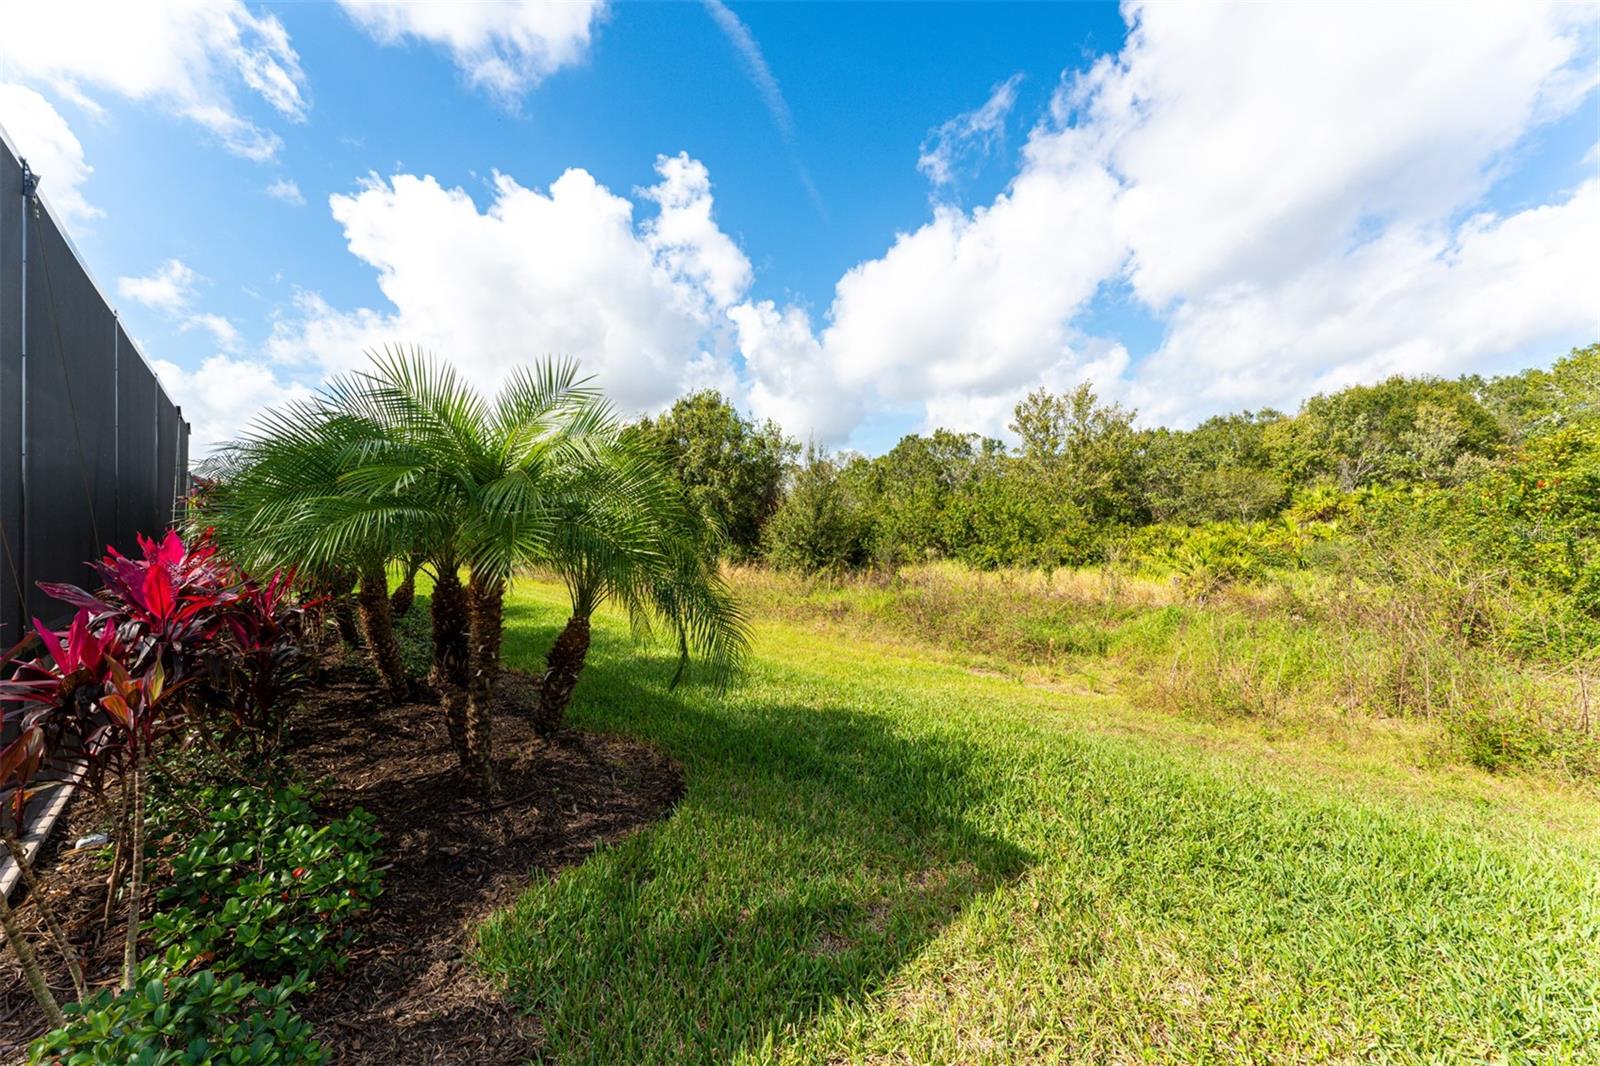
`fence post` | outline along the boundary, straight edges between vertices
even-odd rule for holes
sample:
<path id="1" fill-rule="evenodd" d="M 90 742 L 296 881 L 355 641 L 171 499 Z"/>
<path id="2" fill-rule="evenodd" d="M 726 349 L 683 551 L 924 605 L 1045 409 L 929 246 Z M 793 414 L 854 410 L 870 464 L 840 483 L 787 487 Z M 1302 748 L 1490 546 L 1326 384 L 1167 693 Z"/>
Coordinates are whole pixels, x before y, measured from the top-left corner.
<path id="1" fill-rule="evenodd" d="M 39 179 L 31 170 L 25 158 L 21 158 L 23 207 L 21 214 L 20 354 L 19 359 L 19 471 L 18 494 L 17 565 L 22 584 L 17 591 L 22 604 L 21 625 L 27 625 L 27 582 L 30 575 L 28 564 L 28 479 L 29 456 L 28 333 L 28 270 L 29 220 Z"/>
<path id="2" fill-rule="evenodd" d="M 120 316 L 116 310 L 112 309 L 113 370 L 112 379 L 113 392 L 112 405 L 112 434 L 113 468 L 112 488 L 113 498 L 113 541 L 121 541 L 123 532 L 120 507 L 121 487 L 120 452 L 120 393 L 121 381 L 120 358 Z"/>

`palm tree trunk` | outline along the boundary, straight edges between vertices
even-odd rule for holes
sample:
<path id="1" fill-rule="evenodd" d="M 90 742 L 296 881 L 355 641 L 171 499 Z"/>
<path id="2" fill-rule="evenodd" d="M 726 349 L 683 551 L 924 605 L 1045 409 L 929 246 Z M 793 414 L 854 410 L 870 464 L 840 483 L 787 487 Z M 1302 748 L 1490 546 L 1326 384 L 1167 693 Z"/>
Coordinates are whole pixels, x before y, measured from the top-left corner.
<path id="1" fill-rule="evenodd" d="M 362 627 L 371 660 L 391 700 L 398 704 L 408 696 L 409 684 L 394 631 L 385 570 L 381 562 L 364 564 L 357 599 Z"/>
<path id="2" fill-rule="evenodd" d="M 414 601 L 415 593 L 416 576 L 421 564 L 421 558 L 414 555 L 408 559 L 405 575 L 390 596 L 391 612 L 395 618 L 403 618 L 409 611 Z"/>
<path id="3" fill-rule="evenodd" d="M 354 575 L 346 571 L 336 572 L 330 584 L 330 595 L 332 603 L 332 610 L 340 637 L 346 648 L 352 651 L 358 650 L 362 646 L 351 596 L 355 583 Z"/>
<path id="4" fill-rule="evenodd" d="M 466 594 L 452 560 L 435 563 L 437 575 L 431 602 L 433 660 L 430 681 L 439 695 L 451 741 L 464 767 L 469 763 L 466 742 L 466 695 L 469 676 L 469 620 Z"/>
<path id="5" fill-rule="evenodd" d="M 468 593 L 470 616 L 469 631 L 470 655 L 465 738 L 468 771 L 488 791 L 494 788 L 492 765 L 492 699 L 498 675 L 502 635 L 504 582 L 494 578 L 485 578 L 475 573 L 472 577 Z"/>
<path id="6" fill-rule="evenodd" d="M 589 615 L 574 613 L 547 653 L 546 668 L 539 690 L 539 702 L 534 723 L 540 736 L 551 736 L 564 726 L 566 712 L 585 662 L 590 643 L 590 620 Z"/>

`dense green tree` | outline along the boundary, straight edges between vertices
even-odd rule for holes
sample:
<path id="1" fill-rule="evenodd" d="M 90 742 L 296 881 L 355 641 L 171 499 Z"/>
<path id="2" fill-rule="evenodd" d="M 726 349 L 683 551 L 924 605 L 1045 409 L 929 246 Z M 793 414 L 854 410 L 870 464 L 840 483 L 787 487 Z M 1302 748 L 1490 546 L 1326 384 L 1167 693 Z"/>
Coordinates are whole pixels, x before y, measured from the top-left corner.
<path id="1" fill-rule="evenodd" d="M 1357 386 L 1309 399 L 1295 418 L 1269 427 L 1264 441 L 1273 469 L 1291 485 L 1304 485 L 1327 479 L 1346 491 L 1375 484 L 1415 481 L 1443 482 L 1451 477 L 1457 463 L 1466 458 L 1492 456 L 1505 439 L 1505 431 L 1492 412 L 1478 398 L 1470 380 L 1392 377 L 1375 385 Z"/>
<path id="2" fill-rule="evenodd" d="M 723 528 L 729 553 L 737 559 L 751 559 L 760 549 L 762 528 L 779 505 L 786 466 L 799 454 L 798 446 L 771 421 L 757 423 L 740 415 L 720 393 L 708 389 L 680 399 L 667 412 L 638 424 L 637 431 L 657 448 L 676 473 L 694 505 Z"/>
<path id="3" fill-rule="evenodd" d="M 985 444 L 976 434 L 962 434 L 940 429 L 927 436 L 915 434 L 905 436 L 885 455 L 869 460 L 863 458 L 852 464 L 859 489 L 869 501 L 873 524 L 873 556 L 881 563 L 889 564 L 925 558 L 955 555 L 957 547 L 951 526 L 952 505 L 974 478 Z"/>
<path id="4" fill-rule="evenodd" d="M 1196 524 L 1226 519 L 1255 520 L 1276 511 L 1288 498 L 1285 477 L 1271 470 L 1266 442 L 1268 429 L 1285 419 L 1278 411 L 1265 410 L 1209 418 L 1189 432 L 1163 428 L 1147 431 L 1143 437 L 1143 500 L 1153 520 Z"/>
<path id="5" fill-rule="evenodd" d="M 1135 523 L 1147 516 L 1140 489 L 1142 450 L 1138 432 L 1133 429 L 1134 412 L 1117 403 L 1101 403 L 1087 382 L 1060 396 L 1040 388 L 1028 395 L 1014 410 L 1010 428 L 1021 440 L 1021 458 L 1033 471 L 1026 483 L 1028 493 L 1061 493 L 1092 523 Z"/>
<path id="6" fill-rule="evenodd" d="M 974 477 L 952 504 L 950 519 L 954 555 L 966 564 L 985 569 L 1009 566 L 1053 567 L 1086 564 L 1100 557 L 1105 545 L 1105 526 L 1095 524 L 1048 472 L 1014 457 L 993 454 L 980 463 Z"/>
<path id="7" fill-rule="evenodd" d="M 777 568 L 809 573 L 858 569 L 870 561 L 871 515 L 854 479 L 844 477 L 845 465 L 812 444 L 792 474 L 782 502 L 764 528 L 766 557 Z"/>
<path id="8" fill-rule="evenodd" d="M 1035 390 L 1016 406 L 1010 428 L 1021 439 L 1021 457 L 1036 472 L 1032 492 L 1062 492 L 1091 521 L 1101 523 L 1129 523 L 1142 520 L 1147 513 L 1139 490 L 1142 455 L 1140 437 L 1133 427 L 1135 412 L 1114 403 L 1102 404 L 1087 381 L 1068 394 L 1056 395 L 1044 389 Z"/>
<path id="9" fill-rule="evenodd" d="M 1534 368 L 1521 373 L 1484 380 L 1480 378 L 1467 379 L 1481 401 L 1498 419 L 1508 438 L 1517 440 L 1600 415 L 1600 343 L 1576 348 L 1548 369 Z"/>
<path id="10" fill-rule="evenodd" d="M 827 460 L 814 453 L 792 483 L 803 499 L 787 510 L 782 537 L 768 539 L 787 565 L 810 569 L 866 564 L 890 566 L 927 558 L 954 557 L 979 567 L 1079 565 L 1105 557 L 1111 543 L 1126 543 L 1126 531 L 1152 522 L 1191 527 L 1262 522 L 1282 513 L 1297 521 L 1355 522 L 1373 500 L 1402 498 L 1396 490 L 1458 489 L 1505 468 L 1510 451 L 1536 437 L 1600 418 L 1600 345 L 1575 350 L 1549 369 L 1490 379 L 1396 378 L 1313 397 L 1292 417 L 1270 409 L 1215 416 L 1188 430 L 1133 428 L 1133 411 L 1100 402 L 1088 384 L 1063 394 L 1037 389 L 1016 406 L 1010 426 L 1020 442 L 1012 454 L 996 441 L 942 430 L 903 437 L 885 456 Z"/>

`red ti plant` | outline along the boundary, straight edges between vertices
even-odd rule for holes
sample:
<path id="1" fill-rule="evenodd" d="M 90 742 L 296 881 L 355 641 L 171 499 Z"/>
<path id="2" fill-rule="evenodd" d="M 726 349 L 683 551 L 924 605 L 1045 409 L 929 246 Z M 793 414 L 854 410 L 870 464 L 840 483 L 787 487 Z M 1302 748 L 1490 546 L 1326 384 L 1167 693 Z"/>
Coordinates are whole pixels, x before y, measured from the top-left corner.
<path id="1" fill-rule="evenodd" d="M 139 537 L 140 558 L 129 558 L 111 548 L 95 567 L 104 584 L 95 594 L 73 585 L 41 583 L 41 589 L 79 608 L 68 629 L 57 632 L 35 620 L 35 631 L 45 654 L 24 660 L 25 642 L 0 659 L 0 708 L 10 740 L 0 747 L 0 826 L 9 848 L 21 833 L 23 810 L 48 770 L 75 771 L 92 796 L 104 800 L 108 775 L 115 773 L 120 787 L 120 808 L 112 815 L 117 841 L 107 907 L 124 872 L 128 878 L 128 918 L 123 979 L 130 986 L 135 976 L 143 891 L 145 771 L 160 736 L 203 708 L 223 708 L 232 717 L 231 740 L 245 734 L 260 754 L 277 747 L 284 696 L 301 675 L 302 608 L 291 599 L 292 573 L 276 573 L 263 584 L 252 580 L 222 559 L 208 534 L 187 546 L 175 532 L 158 541 Z M 60 1012 L 32 957 L 22 964 L 48 1018 L 59 1025 Z M 82 978 L 69 944 L 53 925 L 51 930 L 70 966 L 81 997 Z M 4 911 L 6 937 L 20 958 L 29 950 Z M 19 845 L 12 849 L 27 877 L 33 876 Z M 192 692 L 179 704 L 172 694 L 193 684 Z"/>
<path id="2" fill-rule="evenodd" d="M 142 535 L 138 538 L 142 559 L 132 559 L 111 548 L 94 568 L 102 576 L 103 588 L 94 594 L 72 584 L 41 582 L 39 587 L 51 595 L 90 612 L 95 619 L 115 618 L 133 665 L 147 666 L 152 656 L 161 658 L 174 676 L 221 629 L 223 612 L 236 596 L 231 568 L 219 556 L 213 539 L 204 535 L 187 548 L 175 530 L 158 542 Z"/>
<path id="3" fill-rule="evenodd" d="M 14 738 L 0 749 L 0 835 L 35 903 L 53 941 L 66 963 L 80 1000 L 86 993 L 82 970 L 70 941 L 53 913 L 21 842 L 25 812 L 30 800 L 48 786 L 41 778 L 42 770 L 65 769 L 74 749 L 83 750 L 83 740 L 92 730 L 100 694 L 116 663 L 117 637 L 111 621 L 103 622 L 96 632 L 86 610 L 80 610 L 69 628 L 58 635 L 35 619 L 34 626 L 48 656 L 25 661 L 18 657 L 27 640 L 0 659 L 0 722 L 14 730 Z M 47 1017 L 54 1022 L 61 1013 L 26 940 L 14 922 L 6 900 L 0 896 L 0 921 L 29 985 Z"/>
<path id="4" fill-rule="evenodd" d="M 89 609 L 81 608 L 68 629 L 57 633 L 35 620 L 36 631 L 47 655 L 19 662 L 13 648 L 11 676 L 0 682 L 0 709 L 16 721 L 17 737 L 0 751 L 0 789 L 6 793 L 8 813 L 20 831 L 23 811 L 45 768 L 63 770 L 78 763 L 83 784 L 102 796 L 107 770 L 117 770 L 121 784 L 121 813 L 115 820 L 118 832 L 118 868 L 125 862 L 130 875 L 128 933 L 124 959 L 124 982 L 130 984 L 134 976 L 140 913 L 142 907 L 144 770 L 159 735 L 178 724 L 180 716 L 167 713 L 172 690 L 159 654 L 135 673 L 126 663 L 126 650 L 112 616 L 93 623 Z M 73 959 L 65 936 L 57 936 L 64 955 Z M 48 1017 L 53 1008 L 40 999 Z M 113 869 L 113 890 L 120 870 Z"/>
<path id="5" fill-rule="evenodd" d="M 164 700 L 177 686 L 168 686 L 161 659 L 157 657 L 140 675 L 131 674 L 122 664 L 112 660 L 105 695 L 99 700 L 104 716 L 86 749 L 91 752 L 90 765 L 115 764 L 120 771 L 126 846 L 122 849 L 128 860 L 129 884 L 123 976 L 123 989 L 132 988 L 137 975 L 137 951 L 142 910 L 144 848 L 145 772 L 159 735 L 180 723 L 182 715 L 169 715 Z"/>
<path id="6" fill-rule="evenodd" d="M 288 696 L 306 679 L 308 661 L 303 646 L 307 610 L 316 606 L 299 603 L 293 594 L 294 572 L 279 570 L 264 583 L 241 575 L 236 593 L 223 614 L 224 628 L 210 657 L 210 674 L 230 744 L 246 743 L 257 757 L 273 754 L 279 748 Z"/>
<path id="7" fill-rule="evenodd" d="M 0 678 L 0 710 L 11 708 L 6 717 L 18 732 L 13 742 L 0 749 L 0 785 L 33 777 L 43 769 L 64 769 L 83 755 L 85 742 L 94 730 L 99 701 L 121 649 L 113 620 L 107 619 L 95 627 L 87 610 L 80 609 L 68 629 L 57 634 L 35 618 L 34 629 L 47 655 L 24 661 L 17 654 L 32 638 L 12 649 L 0 665 L 0 676 L 9 670 L 9 677 Z"/>

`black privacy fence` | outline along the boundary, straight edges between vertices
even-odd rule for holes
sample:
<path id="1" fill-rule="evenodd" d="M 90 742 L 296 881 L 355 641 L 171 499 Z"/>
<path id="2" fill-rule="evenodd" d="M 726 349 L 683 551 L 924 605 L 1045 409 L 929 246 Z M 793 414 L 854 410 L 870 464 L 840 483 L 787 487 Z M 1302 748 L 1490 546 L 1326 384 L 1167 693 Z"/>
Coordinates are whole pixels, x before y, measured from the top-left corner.
<path id="1" fill-rule="evenodd" d="M 108 544 L 133 552 L 137 533 L 157 534 L 172 525 L 187 482 L 189 427 L 133 343 L 34 186 L 35 181 L 11 144 L 0 135 L 0 535 L 0 648 L 23 639 L 33 615 L 54 623 L 61 607 L 37 589 L 37 581 L 88 582 L 86 562 L 100 558 Z M 47 194 L 49 174 L 38 176 Z"/>

